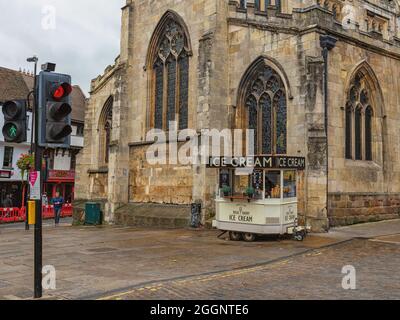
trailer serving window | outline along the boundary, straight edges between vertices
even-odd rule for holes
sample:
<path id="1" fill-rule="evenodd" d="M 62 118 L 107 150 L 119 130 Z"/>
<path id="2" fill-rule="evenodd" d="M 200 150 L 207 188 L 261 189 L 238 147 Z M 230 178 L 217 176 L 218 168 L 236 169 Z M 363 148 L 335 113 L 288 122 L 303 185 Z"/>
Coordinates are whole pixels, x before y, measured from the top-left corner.
<path id="1" fill-rule="evenodd" d="M 297 197 L 297 172 L 295 171 L 283 171 L 283 184 L 284 182 L 283 197 L 286 198 L 293 198 Z"/>
<path id="2" fill-rule="evenodd" d="M 293 198 L 297 197 L 297 172 L 294 170 L 265 170 L 221 169 L 219 176 L 219 183 L 220 197 L 250 198 L 256 200 L 289 198 Z"/>

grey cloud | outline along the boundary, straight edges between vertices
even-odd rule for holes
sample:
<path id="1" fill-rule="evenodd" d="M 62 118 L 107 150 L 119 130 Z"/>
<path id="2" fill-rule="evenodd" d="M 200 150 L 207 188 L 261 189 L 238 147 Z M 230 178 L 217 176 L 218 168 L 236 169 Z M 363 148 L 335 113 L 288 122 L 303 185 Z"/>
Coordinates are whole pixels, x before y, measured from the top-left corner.
<path id="1" fill-rule="evenodd" d="M 102 72 L 107 65 L 112 63 L 119 52 L 119 45 L 121 8 L 126 0 L 83 0 L 79 1 L 55 0 L 16 0 L 10 1 L 2 0 L 0 4 L 0 12 L 2 12 L 2 19 L 0 19 L 0 66 L 16 69 L 22 68 L 32 70 L 32 65 L 26 62 L 26 58 L 34 54 L 38 55 L 41 63 L 49 61 L 57 63 L 57 71 L 72 74 L 74 84 L 79 84 L 85 91 L 89 90 L 90 80 Z M 42 29 L 43 8 L 48 5 L 56 7 L 56 30 L 46 30 Z"/>

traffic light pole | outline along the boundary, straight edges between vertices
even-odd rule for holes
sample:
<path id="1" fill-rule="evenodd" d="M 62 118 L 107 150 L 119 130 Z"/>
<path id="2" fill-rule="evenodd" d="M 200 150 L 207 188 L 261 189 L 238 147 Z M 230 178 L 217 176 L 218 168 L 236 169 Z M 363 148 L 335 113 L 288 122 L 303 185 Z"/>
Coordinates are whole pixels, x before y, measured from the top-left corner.
<path id="1" fill-rule="evenodd" d="M 35 171 L 39 172 L 40 184 L 40 199 L 35 201 L 35 219 L 34 242 L 34 298 L 37 299 L 42 297 L 42 202 L 41 198 L 42 192 L 42 155 L 43 151 L 39 144 L 39 106 L 38 104 L 37 89 L 35 85 L 34 103 L 35 125 L 34 131 L 35 135 L 34 153 L 35 155 Z M 35 78 L 36 80 L 36 73 Z"/>

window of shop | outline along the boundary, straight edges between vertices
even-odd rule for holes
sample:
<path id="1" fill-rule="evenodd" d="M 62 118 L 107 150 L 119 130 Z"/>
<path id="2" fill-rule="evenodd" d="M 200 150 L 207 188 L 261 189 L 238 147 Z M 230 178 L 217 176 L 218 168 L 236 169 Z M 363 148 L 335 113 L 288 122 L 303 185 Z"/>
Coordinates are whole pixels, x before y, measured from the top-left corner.
<path id="1" fill-rule="evenodd" d="M 64 198 L 66 203 L 72 203 L 73 199 L 74 184 L 65 184 L 65 191 Z"/>
<path id="2" fill-rule="evenodd" d="M 13 166 L 13 157 L 14 149 L 13 147 L 5 146 L 4 150 L 3 167 L 4 168 L 11 169 Z"/>

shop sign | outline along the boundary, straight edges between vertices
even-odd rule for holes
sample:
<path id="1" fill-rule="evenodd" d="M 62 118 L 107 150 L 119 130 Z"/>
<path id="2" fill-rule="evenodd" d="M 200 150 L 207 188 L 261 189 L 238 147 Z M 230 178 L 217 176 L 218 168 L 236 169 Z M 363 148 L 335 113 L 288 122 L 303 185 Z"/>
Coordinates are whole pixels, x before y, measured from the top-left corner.
<path id="1" fill-rule="evenodd" d="M 305 170 L 305 157 L 275 156 L 256 156 L 252 157 L 250 156 L 248 157 L 210 157 L 209 162 L 207 166 L 209 168 L 244 168 L 267 169 L 288 169 Z"/>
<path id="2" fill-rule="evenodd" d="M 0 178 L 6 179 L 10 179 L 12 175 L 12 172 L 11 171 L 7 171 L 1 170 L 0 173 Z"/>
<path id="3" fill-rule="evenodd" d="M 224 203 L 220 202 L 219 205 L 219 211 L 218 220 L 225 222 L 238 223 L 242 224 L 265 225 L 265 217 L 266 215 L 265 206 L 263 205 L 243 203 L 234 203 L 228 202 Z M 271 210 L 270 214 L 274 214 Z M 279 210 L 277 213 L 279 217 Z"/>
<path id="4" fill-rule="evenodd" d="M 50 170 L 48 174 L 48 179 L 53 180 L 74 180 L 75 178 L 75 171 L 73 170 Z"/>

